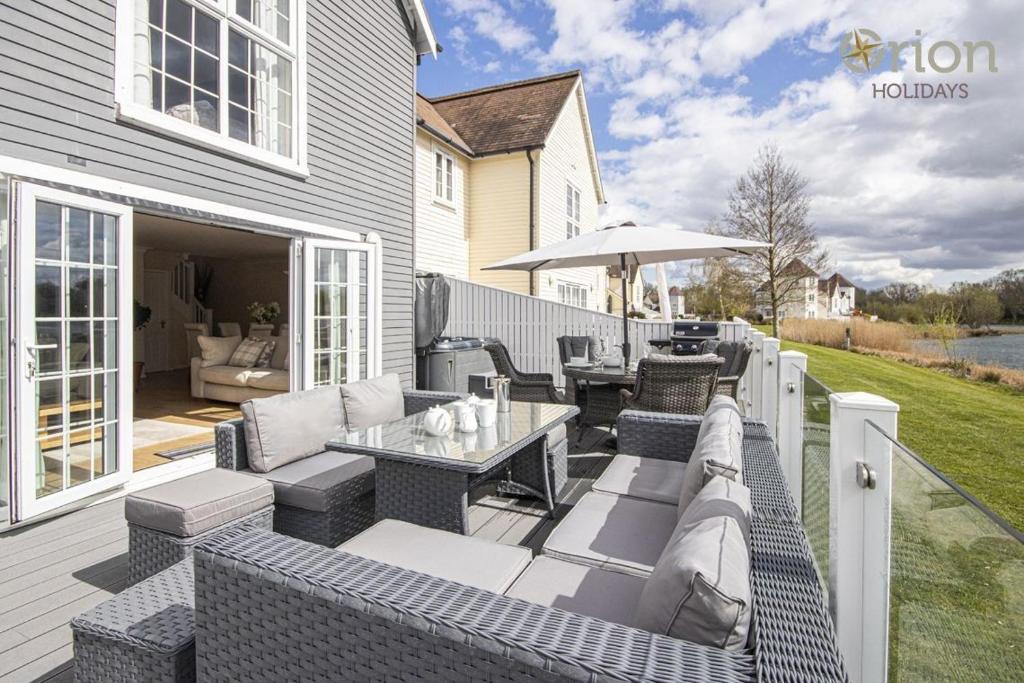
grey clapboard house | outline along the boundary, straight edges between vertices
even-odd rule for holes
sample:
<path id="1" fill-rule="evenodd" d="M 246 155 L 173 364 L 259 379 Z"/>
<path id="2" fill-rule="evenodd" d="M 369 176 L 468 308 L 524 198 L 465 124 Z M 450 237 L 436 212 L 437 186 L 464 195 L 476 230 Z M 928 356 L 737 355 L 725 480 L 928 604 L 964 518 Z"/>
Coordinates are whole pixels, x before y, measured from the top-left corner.
<path id="1" fill-rule="evenodd" d="M 26 416 L 4 425 L 0 528 L 126 481 L 131 477 L 133 404 L 133 364 L 145 361 L 146 373 L 165 367 L 187 373 L 187 336 L 179 319 L 165 316 L 142 290 L 162 252 L 175 252 L 170 274 L 172 314 L 179 299 L 189 305 L 185 323 L 246 322 L 245 303 L 272 295 L 282 304 L 283 379 L 255 391 L 258 395 L 393 371 L 412 383 L 414 107 L 416 66 L 421 55 L 438 52 L 421 0 L 0 0 L 0 175 L 4 260 L 4 335 L 19 342 L 3 349 L 4 388 Z M 196 269 L 206 255 L 214 267 L 213 289 L 236 300 L 213 307 L 195 299 Z M 141 300 L 156 312 L 144 330 L 133 332 L 132 299 Z M 85 447 L 90 466 L 75 460 Z"/>

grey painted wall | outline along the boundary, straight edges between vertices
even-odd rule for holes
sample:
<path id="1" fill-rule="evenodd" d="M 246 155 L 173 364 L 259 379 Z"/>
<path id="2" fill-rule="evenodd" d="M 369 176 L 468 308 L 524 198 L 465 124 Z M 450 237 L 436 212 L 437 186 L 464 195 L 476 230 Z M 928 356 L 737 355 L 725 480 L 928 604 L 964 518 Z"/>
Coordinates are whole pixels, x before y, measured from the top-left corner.
<path id="1" fill-rule="evenodd" d="M 400 373 L 405 384 L 412 381 L 413 162 L 415 56 L 402 14 L 395 0 L 307 0 L 309 178 L 301 179 L 116 122 L 114 108 L 114 0 L 0 0 L 0 154 L 363 233 L 374 231 L 383 237 L 383 371 Z M 69 154 L 86 160 L 86 167 L 67 162 Z"/>

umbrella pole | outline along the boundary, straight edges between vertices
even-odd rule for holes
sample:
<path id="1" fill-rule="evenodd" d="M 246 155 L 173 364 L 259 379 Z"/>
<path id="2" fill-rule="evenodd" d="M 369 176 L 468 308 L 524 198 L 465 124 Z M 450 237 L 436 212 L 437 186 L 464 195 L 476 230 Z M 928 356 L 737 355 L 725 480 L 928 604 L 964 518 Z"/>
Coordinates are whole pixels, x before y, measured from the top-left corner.
<path id="1" fill-rule="evenodd" d="M 626 269 L 626 261 L 625 254 L 620 254 L 620 275 L 622 279 L 623 320 L 623 337 L 622 350 L 624 361 L 624 368 L 628 369 L 630 361 L 630 349 L 628 323 L 628 302 L 627 298 L 628 288 L 628 273 Z"/>

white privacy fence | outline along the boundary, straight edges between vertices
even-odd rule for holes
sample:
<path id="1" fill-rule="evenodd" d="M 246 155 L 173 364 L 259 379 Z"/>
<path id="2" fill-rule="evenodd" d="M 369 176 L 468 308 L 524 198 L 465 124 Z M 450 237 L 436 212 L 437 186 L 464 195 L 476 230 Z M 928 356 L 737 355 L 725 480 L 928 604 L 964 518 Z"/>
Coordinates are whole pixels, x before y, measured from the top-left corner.
<path id="1" fill-rule="evenodd" d="M 611 345 L 622 344 L 622 317 L 553 302 L 448 277 L 451 288 L 448 323 L 443 334 L 448 336 L 493 337 L 500 339 L 508 349 L 516 367 L 525 372 L 548 372 L 559 386 L 563 385 L 556 339 L 563 335 L 597 336 Z M 672 323 L 632 319 L 628 325 L 633 358 L 640 357 L 645 344 L 652 340 L 669 339 Z"/>

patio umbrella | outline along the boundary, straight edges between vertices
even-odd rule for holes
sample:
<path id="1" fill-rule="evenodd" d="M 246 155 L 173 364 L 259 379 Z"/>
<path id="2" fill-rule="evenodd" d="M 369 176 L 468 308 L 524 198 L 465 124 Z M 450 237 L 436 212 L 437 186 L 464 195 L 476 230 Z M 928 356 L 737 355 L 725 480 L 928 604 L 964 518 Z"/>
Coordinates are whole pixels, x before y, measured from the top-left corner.
<path id="1" fill-rule="evenodd" d="M 531 272 L 539 270 L 595 266 L 619 266 L 622 274 L 623 321 L 623 356 L 627 366 L 630 358 L 630 345 L 628 341 L 628 306 L 627 267 L 709 257 L 732 257 L 748 254 L 771 247 L 767 243 L 729 238 L 711 234 L 637 225 L 631 222 L 624 222 L 518 255 L 484 267 L 483 270 L 515 270 Z"/>

